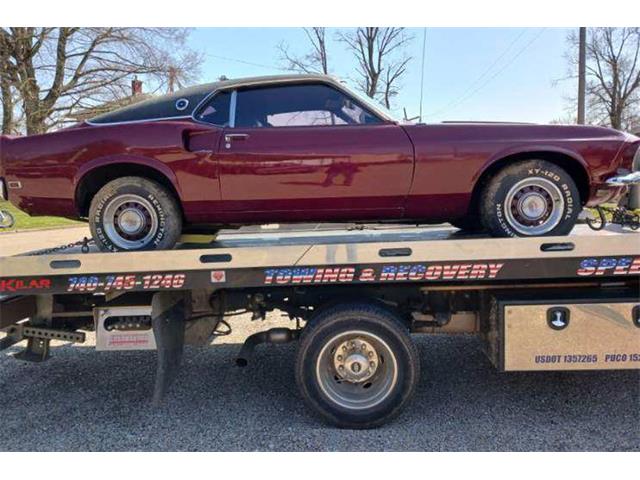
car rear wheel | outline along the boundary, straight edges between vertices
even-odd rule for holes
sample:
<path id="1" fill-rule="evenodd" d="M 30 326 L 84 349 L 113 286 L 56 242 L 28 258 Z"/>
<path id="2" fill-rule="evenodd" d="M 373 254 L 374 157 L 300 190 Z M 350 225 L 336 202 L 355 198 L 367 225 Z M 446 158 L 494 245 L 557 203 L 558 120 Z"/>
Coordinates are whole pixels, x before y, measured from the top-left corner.
<path id="1" fill-rule="evenodd" d="M 180 236 L 182 227 L 181 213 L 174 197 L 166 188 L 151 180 L 139 177 L 124 177 L 109 182 L 95 195 L 91 203 L 89 215 L 90 230 L 96 243 L 102 251 L 160 250 L 173 248 Z"/>
<path id="2" fill-rule="evenodd" d="M 526 160 L 511 165 L 498 172 L 487 184 L 481 198 L 481 219 L 486 229 L 494 236 L 503 237 L 507 236 L 516 237 L 566 235 L 573 229 L 581 208 L 580 197 L 575 181 L 565 170 L 554 164 L 543 160 Z"/>

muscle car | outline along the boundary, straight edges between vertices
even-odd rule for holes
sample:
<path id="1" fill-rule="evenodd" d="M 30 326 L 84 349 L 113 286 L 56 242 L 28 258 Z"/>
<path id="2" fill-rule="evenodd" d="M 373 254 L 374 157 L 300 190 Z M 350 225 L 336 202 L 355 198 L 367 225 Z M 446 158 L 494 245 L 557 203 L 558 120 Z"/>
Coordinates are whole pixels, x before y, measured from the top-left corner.
<path id="1" fill-rule="evenodd" d="M 465 230 L 484 230 L 495 236 L 540 236 L 569 234 L 582 207 L 607 202 L 622 192 L 623 187 L 606 182 L 613 176 L 628 174 L 639 151 L 640 138 L 602 127 L 487 123 L 410 124 L 397 121 L 375 103 L 351 91 L 336 78 L 319 75 L 288 75 L 219 81 L 144 101 L 51 133 L 24 137 L 0 136 L 0 193 L 19 208 L 33 215 L 54 215 L 88 220 L 94 238 L 101 249 L 113 251 L 172 248 L 183 230 L 203 227 L 208 229 L 274 222 L 318 222 L 329 221 L 427 223 L 449 222 Z"/>

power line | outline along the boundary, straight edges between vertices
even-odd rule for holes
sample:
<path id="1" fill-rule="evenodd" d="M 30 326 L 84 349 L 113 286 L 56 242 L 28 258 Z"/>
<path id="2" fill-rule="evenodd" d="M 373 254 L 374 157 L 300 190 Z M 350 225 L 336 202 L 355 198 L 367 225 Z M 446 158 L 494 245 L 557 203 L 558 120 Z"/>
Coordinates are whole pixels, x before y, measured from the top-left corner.
<path id="1" fill-rule="evenodd" d="M 286 72 L 297 71 L 287 68 L 267 65 L 258 63 L 250 62 L 244 60 L 228 57 L 218 55 L 210 54 L 208 52 L 207 56 L 213 58 L 221 60 L 233 62 L 271 70 L 288 71 Z"/>
<path id="2" fill-rule="evenodd" d="M 526 29 L 522 29 L 519 33 L 509 44 L 502 52 L 467 88 L 458 98 L 452 101 L 444 107 L 438 111 L 428 116 L 432 116 L 447 110 L 453 105 L 455 105 L 469 93 L 493 68 L 495 66 L 502 60 L 511 49 L 522 37 L 526 33 Z"/>
<path id="3" fill-rule="evenodd" d="M 547 28 L 543 28 L 513 56 L 509 59 L 505 65 L 488 78 L 484 82 L 467 94 L 475 84 L 485 76 L 506 54 L 512 47 L 522 36 L 526 30 L 523 30 L 499 57 L 492 63 L 490 67 L 483 72 L 465 91 L 459 98 L 441 109 L 427 116 L 430 117 L 440 114 L 458 106 L 472 97 L 494 79 L 503 72 L 533 44 L 542 34 Z"/>

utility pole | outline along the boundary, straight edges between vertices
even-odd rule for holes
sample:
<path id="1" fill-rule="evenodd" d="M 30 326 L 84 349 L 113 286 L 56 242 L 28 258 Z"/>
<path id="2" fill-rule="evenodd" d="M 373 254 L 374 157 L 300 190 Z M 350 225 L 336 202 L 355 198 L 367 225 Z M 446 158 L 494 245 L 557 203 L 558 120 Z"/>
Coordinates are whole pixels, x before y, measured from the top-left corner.
<path id="1" fill-rule="evenodd" d="M 577 124 L 585 124 L 585 107 L 586 85 L 586 27 L 579 27 L 579 55 L 578 78 L 578 103 Z"/>

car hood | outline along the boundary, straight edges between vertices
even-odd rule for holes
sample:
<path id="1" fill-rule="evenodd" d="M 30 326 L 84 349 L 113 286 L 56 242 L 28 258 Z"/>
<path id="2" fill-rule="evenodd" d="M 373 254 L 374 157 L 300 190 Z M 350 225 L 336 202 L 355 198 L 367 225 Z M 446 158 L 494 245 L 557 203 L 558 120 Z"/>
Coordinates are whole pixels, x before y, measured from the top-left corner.
<path id="1" fill-rule="evenodd" d="M 559 125 L 499 122 L 444 122 L 437 124 L 423 124 L 401 125 L 410 135 L 426 135 L 430 132 L 435 135 L 445 134 L 462 140 L 481 137 L 508 140 L 526 139 L 545 140 L 617 140 L 633 142 L 638 139 L 633 135 L 610 128 L 590 125 Z"/>

